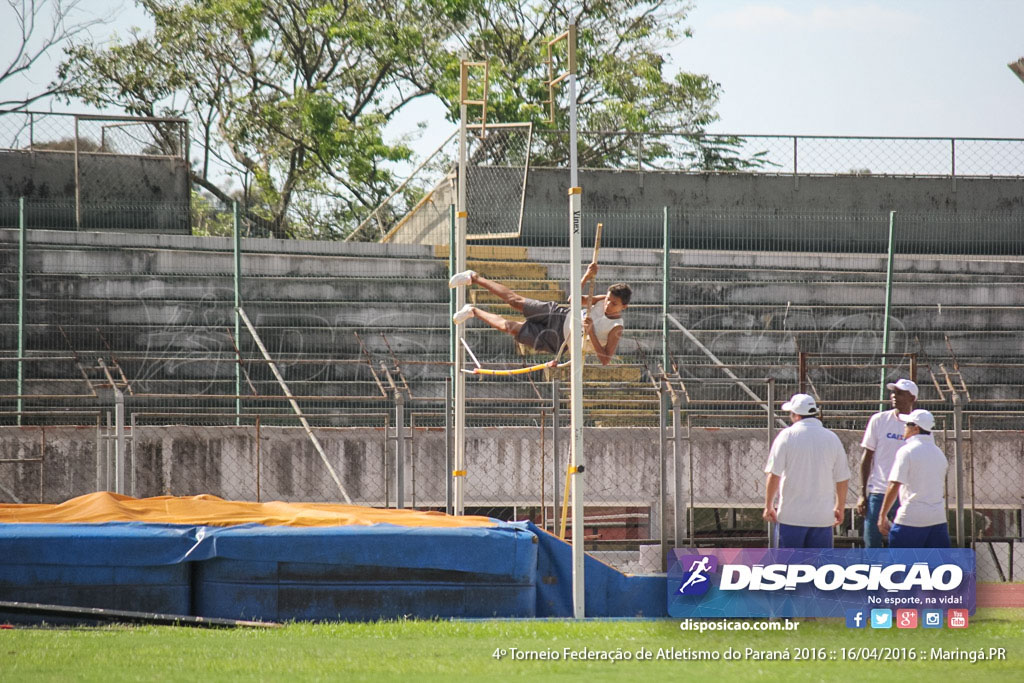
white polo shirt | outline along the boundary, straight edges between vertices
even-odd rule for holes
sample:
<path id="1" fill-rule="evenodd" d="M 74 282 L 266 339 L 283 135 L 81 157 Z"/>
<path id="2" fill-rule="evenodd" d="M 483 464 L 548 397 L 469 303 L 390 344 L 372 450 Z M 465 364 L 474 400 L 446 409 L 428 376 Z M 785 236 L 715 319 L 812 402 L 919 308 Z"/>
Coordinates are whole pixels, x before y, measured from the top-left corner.
<path id="1" fill-rule="evenodd" d="M 861 443 L 861 447 L 874 451 L 871 471 L 869 475 L 865 494 L 884 494 L 887 488 L 889 475 L 894 462 L 896 453 L 904 444 L 903 435 L 906 424 L 899 420 L 897 409 L 892 409 L 871 415 Z"/>
<path id="2" fill-rule="evenodd" d="M 789 525 L 811 527 L 831 527 L 834 523 L 835 485 L 851 477 L 846 453 L 839 438 L 816 418 L 806 417 L 780 432 L 772 444 L 765 471 L 781 477 L 778 512 L 778 522 Z"/>
<path id="3" fill-rule="evenodd" d="M 931 526 L 947 522 L 944 488 L 948 463 L 945 454 L 935 445 L 932 435 L 917 434 L 907 439 L 906 444 L 898 450 L 892 470 L 888 478 L 890 482 L 901 483 L 899 494 L 901 504 L 894 521 L 898 524 L 915 527 Z"/>

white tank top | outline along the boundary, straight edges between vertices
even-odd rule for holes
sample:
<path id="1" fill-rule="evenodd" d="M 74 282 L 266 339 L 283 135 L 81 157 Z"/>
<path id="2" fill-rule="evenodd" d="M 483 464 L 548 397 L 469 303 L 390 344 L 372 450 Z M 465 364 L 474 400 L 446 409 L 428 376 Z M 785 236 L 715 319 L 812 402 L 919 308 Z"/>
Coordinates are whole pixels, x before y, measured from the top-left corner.
<path id="1" fill-rule="evenodd" d="M 604 310 L 605 299 L 596 303 L 591 307 L 590 316 L 594 323 L 594 331 L 598 340 L 602 346 L 606 346 L 610 332 L 617 327 L 625 327 L 621 317 L 613 319 L 606 316 Z M 563 328 L 563 334 L 567 340 L 570 336 L 570 330 L 571 316 L 567 316 Z M 588 337 L 586 346 L 584 350 L 585 353 L 594 353 Z M 585 307 L 582 312 L 584 318 L 586 314 Z"/>

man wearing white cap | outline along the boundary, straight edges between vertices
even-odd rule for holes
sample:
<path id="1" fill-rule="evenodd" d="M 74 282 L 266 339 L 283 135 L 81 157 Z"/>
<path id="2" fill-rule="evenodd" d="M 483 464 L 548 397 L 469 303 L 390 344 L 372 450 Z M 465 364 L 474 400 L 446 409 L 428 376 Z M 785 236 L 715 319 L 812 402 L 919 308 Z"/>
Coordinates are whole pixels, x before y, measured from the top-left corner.
<path id="1" fill-rule="evenodd" d="M 950 548 L 944 490 L 948 460 L 935 444 L 931 432 L 934 426 L 934 417 L 929 411 L 919 409 L 899 417 L 905 424 L 905 445 L 898 450 L 889 479 L 888 487 L 880 509 L 879 530 L 884 535 L 888 535 L 890 548 Z M 899 496 L 901 504 L 892 525 L 885 514 Z"/>
<path id="2" fill-rule="evenodd" d="M 886 385 L 891 392 L 892 409 L 874 414 L 870 419 L 860 445 L 864 448 L 860 469 L 862 492 L 856 508 L 857 514 L 864 518 L 863 536 L 866 548 L 884 548 L 883 535 L 878 532 L 879 511 L 888 485 L 888 478 L 897 452 L 903 445 L 904 423 L 899 419 L 913 410 L 918 394 L 918 385 L 909 379 L 900 379 Z"/>
<path id="3" fill-rule="evenodd" d="M 798 548 L 832 548 L 832 527 L 842 522 L 850 472 L 845 451 L 838 437 L 822 425 L 814 398 L 806 394 L 795 394 L 781 408 L 789 412 L 792 424 L 778 434 L 771 447 L 765 470 L 767 474 L 764 519 L 777 523 L 777 547 Z M 777 492 L 779 496 L 778 510 L 773 505 Z"/>

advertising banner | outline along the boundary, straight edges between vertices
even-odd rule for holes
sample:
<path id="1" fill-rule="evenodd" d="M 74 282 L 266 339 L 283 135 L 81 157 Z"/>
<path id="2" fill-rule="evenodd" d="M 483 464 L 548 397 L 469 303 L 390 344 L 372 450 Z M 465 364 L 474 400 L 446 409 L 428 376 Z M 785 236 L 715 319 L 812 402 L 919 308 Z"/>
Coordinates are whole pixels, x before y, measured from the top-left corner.
<path id="1" fill-rule="evenodd" d="M 701 549 L 674 549 L 668 568 L 668 612 L 670 616 L 687 618 L 770 617 L 848 617 L 862 619 L 873 610 L 883 619 L 885 609 L 893 613 L 899 609 L 975 611 L 975 588 L 976 580 L 974 551 L 969 549 Z"/>

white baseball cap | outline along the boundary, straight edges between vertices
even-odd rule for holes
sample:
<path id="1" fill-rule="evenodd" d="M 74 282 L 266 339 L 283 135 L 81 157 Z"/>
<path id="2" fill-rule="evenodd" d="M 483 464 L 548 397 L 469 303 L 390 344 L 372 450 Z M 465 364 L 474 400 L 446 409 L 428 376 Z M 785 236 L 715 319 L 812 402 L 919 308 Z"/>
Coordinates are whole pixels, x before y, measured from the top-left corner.
<path id="1" fill-rule="evenodd" d="M 917 384 L 911 380 L 903 378 L 898 380 L 894 383 L 887 383 L 886 388 L 890 390 L 902 390 L 910 392 L 916 399 L 918 397 L 919 391 Z"/>
<path id="2" fill-rule="evenodd" d="M 818 413 L 818 408 L 814 398 L 807 394 L 798 393 L 793 395 L 788 401 L 782 405 L 782 410 L 791 412 L 803 416 L 812 416 Z"/>
<path id="3" fill-rule="evenodd" d="M 917 409 L 908 414 L 900 414 L 899 419 L 906 423 L 916 425 L 926 431 L 932 431 L 935 421 L 934 417 L 929 411 L 921 409 Z"/>

